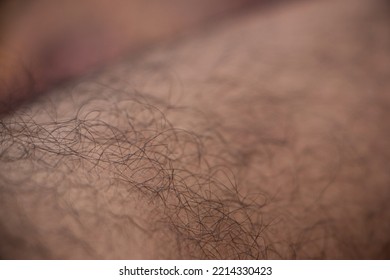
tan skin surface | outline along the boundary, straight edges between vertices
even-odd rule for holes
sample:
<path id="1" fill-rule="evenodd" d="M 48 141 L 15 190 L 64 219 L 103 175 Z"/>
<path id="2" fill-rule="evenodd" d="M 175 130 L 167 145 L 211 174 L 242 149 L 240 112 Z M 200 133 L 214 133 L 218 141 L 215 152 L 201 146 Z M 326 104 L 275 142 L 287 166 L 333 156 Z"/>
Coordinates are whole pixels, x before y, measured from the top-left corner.
<path id="1" fill-rule="evenodd" d="M 267 10 L 260 9 L 184 38 L 152 48 L 139 56 L 110 67 L 98 75 L 56 90 L 2 118 L 0 172 L 0 257 L 5 258 L 49 258 L 148 259 L 152 258 L 259 259 L 389 259 L 390 223 L 389 131 L 390 49 L 388 3 L 380 0 L 333 0 L 290 4 Z"/>

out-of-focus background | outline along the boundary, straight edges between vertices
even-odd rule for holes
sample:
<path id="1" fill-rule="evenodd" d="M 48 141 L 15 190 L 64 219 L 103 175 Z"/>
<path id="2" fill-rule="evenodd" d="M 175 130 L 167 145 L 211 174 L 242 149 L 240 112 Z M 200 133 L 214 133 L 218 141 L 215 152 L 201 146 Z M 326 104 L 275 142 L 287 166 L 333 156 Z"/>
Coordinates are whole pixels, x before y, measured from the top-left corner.
<path id="1" fill-rule="evenodd" d="M 237 14 L 253 5 L 274 3 L 279 1 L 229 0 L 165 0 L 154 0 L 150 1 L 136 0 L 127 1 L 119 0 L 85 0 L 81 1 L 35 0 L 13 0 L 0 3 L 0 64 L 0 102 L 12 103 L 27 98 L 36 93 L 45 91 L 51 86 L 57 83 L 88 72 L 118 58 L 122 55 L 138 51 L 154 42 L 169 39 L 180 34 L 184 34 L 200 26 L 206 27 L 208 23 L 217 21 L 224 17 Z"/>

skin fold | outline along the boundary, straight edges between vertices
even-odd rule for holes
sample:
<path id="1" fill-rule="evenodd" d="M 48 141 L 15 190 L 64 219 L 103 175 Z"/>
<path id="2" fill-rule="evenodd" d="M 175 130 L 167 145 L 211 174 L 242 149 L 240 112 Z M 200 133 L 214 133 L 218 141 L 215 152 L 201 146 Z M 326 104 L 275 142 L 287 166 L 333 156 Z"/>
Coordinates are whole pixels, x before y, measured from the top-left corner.
<path id="1" fill-rule="evenodd" d="M 0 61 L 2 66 L 0 70 L 0 113 L 10 107 L 44 92 L 59 83 L 71 80 L 111 62 L 122 59 L 123 55 L 139 51 L 157 42 L 188 33 L 194 28 L 211 23 L 246 9 L 254 0 L 215 0 L 211 2 L 204 0 L 169 0 L 165 1 L 155 0 L 149 1 L 133 0 L 129 1 L 115 0 L 85 0 L 81 1 L 37 0 L 30 1 L 22 0 L 16 0 L 0 3 Z M 257 1 L 257 5 L 268 1 Z"/>
<path id="2" fill-rule="evenodd" d="M 390 255 L 389 162 L 390 54 L 389 3 L 381 0 L 334 0 L 330 1 L 298 1 L 266 9 L 258 8 L 174 40 L 163 42 L 94 74 L 57 88 L 3 116 L 0 123 L 0 258 L 9 259 L 388 259 Z"/>

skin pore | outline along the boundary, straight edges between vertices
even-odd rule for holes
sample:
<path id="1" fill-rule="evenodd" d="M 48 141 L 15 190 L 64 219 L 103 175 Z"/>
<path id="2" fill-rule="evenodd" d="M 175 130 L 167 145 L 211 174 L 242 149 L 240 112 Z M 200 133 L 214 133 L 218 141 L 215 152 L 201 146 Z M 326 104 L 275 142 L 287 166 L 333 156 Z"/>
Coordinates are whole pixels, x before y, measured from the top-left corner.
<path id="1" fill-rule="evenodd" d="M 329 1 L 302 1 L 264 10 L 259 9 L 174 41 L 163 43 L 89 77 L 56 89 L 2 118 L 0 124 L 0 257 L 7 259 L 154 259 L 388 259 L 390 255 L 389 162 L 390 157 L 389 138 L 390 43 L 388 2 L 379 0 L 333 0 Z"/>

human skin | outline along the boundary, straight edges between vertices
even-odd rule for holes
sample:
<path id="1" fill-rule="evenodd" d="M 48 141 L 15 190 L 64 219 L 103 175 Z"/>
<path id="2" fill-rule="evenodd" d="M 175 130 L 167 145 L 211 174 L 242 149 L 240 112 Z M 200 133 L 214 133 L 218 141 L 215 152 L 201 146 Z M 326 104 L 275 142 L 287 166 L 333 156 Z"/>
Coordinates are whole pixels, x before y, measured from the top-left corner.
<path id="1" fill-rule="evenodd" d="M 204 0 L 154 0 L 150 1 L 134 0 L 129 1 L 115 0 L 85 0 L 81 1 L 37 0 L 31 1 L 17 0 L 0 3 L 0 61 L 2 66 L 0 70 L 0 107 L 0 113 L 11 106 L 32 98 L 36 95 L 47 91 L 54 85 L 80 76 L 104 65 L 120 59 L 123 54 L 133 53 L 141 50 L 156 42 L 188 33 L 197 26 L 218 20 L 229 15 L 237 13 L 255 1 L 251 0 L 215 0 L 211 2 Z M 268 2 L 263 0 L 256 3 Z"/>
<path id="2" fill-rule="evenodd" d="M 390 208 L 389 138 L 390 43 L 388 3 L 380 0 L 298 1 L 268 10 L 259 9 L 172 42 L 161 43 L 137 56 L 110 67 L 96 75 L 57 89 L 3 117 L 1 122 L 0 193 L 0 254 L 1 258 L 54 259 L 372 259 L 389 259 Z"/>

